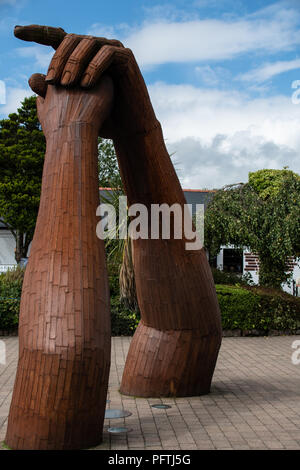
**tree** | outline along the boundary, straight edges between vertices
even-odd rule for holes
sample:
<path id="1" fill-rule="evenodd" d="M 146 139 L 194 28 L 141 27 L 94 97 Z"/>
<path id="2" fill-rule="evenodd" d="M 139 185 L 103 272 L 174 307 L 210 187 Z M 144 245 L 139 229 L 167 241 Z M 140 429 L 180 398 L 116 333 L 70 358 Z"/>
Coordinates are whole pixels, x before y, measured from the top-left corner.
<path id="1" fill-rule="evenodd" d="M 33 237 L 34 230 L 39 206 L 45 146 L 45 139 L 36 113 L 36 98 L 32 96 L 24 99 L 16 113 L 10 114 L 8 118 L 0 121 L 0 218 L 13 235 L 16 241 L 15 259 L 19 263 L 21 259 L 27 256 L 28 248 Z"/>
<path id="2" fill-rule="evenodd" d="M 118 162 L 112 140 L 100 138 L 98 140 L 98 162 L 99 184 L 100 187 L 111 188 L 122 188 L 121 178 L 118 166 Z"/>
<path id="3" fill-rule="evenodd" d="M 262 170 L 249 174 L 249 183 L 228 186 L 218 191 L 210 202 L 205 215 L 205 245 L 213 256 L 219 252 L 221 245 L 231 244 L 241 249 L 246 247 L 259 256 L 259 283 L 264 286 L 280 288 L 282 284 L 288 280 L 290 276 L 288 265 L 289 258 L 298 258 L 300 254 L 300 176 L 287 169 L 282 170 Z"/>

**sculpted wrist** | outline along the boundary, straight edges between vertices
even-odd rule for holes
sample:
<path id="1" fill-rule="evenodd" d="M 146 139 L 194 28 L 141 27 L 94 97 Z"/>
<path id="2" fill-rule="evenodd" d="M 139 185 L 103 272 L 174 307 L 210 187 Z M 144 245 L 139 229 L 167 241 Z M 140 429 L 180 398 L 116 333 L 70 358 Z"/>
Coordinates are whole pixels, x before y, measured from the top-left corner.
<path id="1" fill-rule="evenodd" d="M 97 126 L 93 123 L 89 123 L 81 121 L 73 121 L 57 126 L 53 127 L 43 128 L 43 131 L 46 137 L 47 142 L 53 140 L 62 142 L 72 140 L 84 139 L 85 140 L 88 138 L 96 139 L 98 136 L 98 130 Z"/>

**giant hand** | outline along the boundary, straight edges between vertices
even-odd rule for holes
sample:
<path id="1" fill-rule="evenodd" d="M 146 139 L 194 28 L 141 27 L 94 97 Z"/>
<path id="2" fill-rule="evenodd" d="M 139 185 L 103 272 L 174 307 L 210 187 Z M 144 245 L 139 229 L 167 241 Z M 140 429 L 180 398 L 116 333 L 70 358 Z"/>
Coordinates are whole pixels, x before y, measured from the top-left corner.
<path id="1" fill-rule="evenodd" d="M 208 393 L 221 341 L 221 330 L 220 313 L 210 268 L 204 250 L 186 251 L 186 239 L 163 239 L 161 233 L 158 239 L 134 239 L 133 259 L 138 301 L 141 312 L 141 321 L 131 343 L 122 379 L 121 390 L 125 394 L 141 396 L 184 396 Z M 161 128 L 155 116 L 143 78 L 131 51 L 125 48 L 117 41 L 77 35 L 68 35 L 60 29 L 37 26 L 16 27 L 15 33 L 17 37 L 53 46 L 56 50 L 46 77 L 36 78 L 34 89 L 40 93 L 45 93 L 46 83 L 55 84 L 68 88 L 79 86 L 83 89 L 93 89 L 105 71 L 112 79 L 114 88 L 114 105 L 109 117 L 103 125 L 100 135 L 113 138 L 122 177 L 129 204 L 142 203 L 150 210 L 152 204 L 179 204 L 182 208 L 186 202 L 179 182 L 165 146 Z"/>
<path id="2" fill-rule="evenodd" d="M 65 87 L 73 87 L 77 85 L 86 90 L 93 88 L 98 82 L 101 77 L 107 70 L 114 81 L 114 92 L 115 96 L 114 105 L 110 116 L 106 123 L 101 127 L 100 135 L 104 137 L 115 138 L 119 136 L 127 136 L 152 129 L 156 122 L 155 116 L 143 78 L 131 50 L 124 47 L 119 41 L 89 36 L 85 36 L 65 33 L 62 29 L 35 25 L 29 26 L 16 26 L 14 32 L 16 37 L 28 41 L 34 41 L 41 44 L 50 45 L 56 49 L 48 69 L 47 76 L 38 75 L 30 84 L 35 92 L 44 95 L 46 91 L 46 84 L 61 85 Z"/>

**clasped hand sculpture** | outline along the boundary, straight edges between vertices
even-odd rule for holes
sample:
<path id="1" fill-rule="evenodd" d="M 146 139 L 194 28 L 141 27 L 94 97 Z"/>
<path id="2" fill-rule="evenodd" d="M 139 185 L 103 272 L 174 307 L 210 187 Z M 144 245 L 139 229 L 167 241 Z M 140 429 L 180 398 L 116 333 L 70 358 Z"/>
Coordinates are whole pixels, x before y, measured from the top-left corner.
<path id="1" fill-rule="evenodd" d="M 97 135 L 113 139 L 122 178 L 129 204 L 142 203 L 148 208 L 153 204 L 186 204 L 185 198 L 165 145 L 160 125 L 156 118 L 142 75 L 131 51 L 115 40 L 66 33 L 60 28 L 33 25 L 15 28 L 16 38 L 53 46 L 56 51 L 51 61 L 47 76 L 35 73 L 29 81 L 31 87 L 39 96 L 37 100 L 38 115 L 47 140 L 40 207 L 29 260 L 26 270 L 22 294 L 19 331 L 20 352 L 17 373 L 9 417 L 6 444 L 15 449 L 71 449 L 91 447 L 101 442 L 110 362 L 110 320 L 109 297 L 104 245 L 96 236 L 96 209 L 99 203 L 99 190 L 97 182 Z M 126 362 L 120 390 L 124 394 L 148 397 L 197 395 L 208 393 L 221 341 L 220 313 L 211 272 L 204 249 L 186 252 L 184 239 L 134 239 L 134 267 L 138 301 L 141 313 L 141 320 L 132 340 Z"/>

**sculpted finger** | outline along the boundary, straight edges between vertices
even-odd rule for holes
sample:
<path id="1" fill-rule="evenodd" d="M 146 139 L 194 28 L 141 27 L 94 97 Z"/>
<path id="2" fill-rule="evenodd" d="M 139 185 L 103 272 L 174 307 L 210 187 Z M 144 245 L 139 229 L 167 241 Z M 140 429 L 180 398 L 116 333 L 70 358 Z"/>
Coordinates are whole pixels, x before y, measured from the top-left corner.
<path id="1" fill-rule="evenodd" d="M 99 51 L 95 56 L 88 66 L 82 78 L 81 82 L 81 86 L 85 88 L 89 88 L 95 85 L 103 73 L 113 62 L 117 62 L 119 66 L 126 65 L 128 61 L 129 55 L 129 49 L 122 48 L 113 46 L 105 45 Z"/>
<path id="2" fill-rule="evenodd" d="M 45 80 L 46 75 L 42 74 L 36 73 L 30 77 L 28 82 L 30 87 L 34 93 L 38 94 L 40 97 L 45 98 L 47 90 L 47 86 L 48 86 Z"/>
<path id="3" fill-rule="evenodd" d="M 106 45 L 117 47 L 124 47 L 124 45 L 118 40 L 113 39 L 109 39 L 102 37 L 97 37 L 94 39 L 96 39 L 99 46 L 100 47 L 102 47 Z"/>
<path id="4" fill-rule="evenodd" d="M 73 85 L 77 81 L 78 81 L 84 70 L 99 49 L 99 45 L 97 39 L 90 37 L 86 37 L 78 44 L 72 53 L 69 57 L 67 61 L 62 74 L 61 83 L 62 85 L 67 86 Z"/>
<path id="5" fill-rule="evenodd" d="M 73 34 L 68 34 L 59 46 L 54 55 L 49 66 L 48 72 L 46 78 L 47 83 L 55 84 L 59 82 L 63 71 L 67 61 L 74 50 L 78 44 L 81 40 L 80 36 Z"/>
<path id="6" fill-rule="evenodd" d="M 61 28 L 52 27 L 39 25 L 33 25 L 23 26 L 17 25 L 14 29 L 14 36 L 25 41 L 32 41 L 40 44 L 52 46 L 56 50 L 60 44 L 63 40 L 67 33 Z"/>
<path id="7" fill-rule="evenodd" d="M 88 66 L 82 78 L 81 82 L 81 86 L 87 88 L 91 87 L 96 84 L 99 78 L 106 69 L 110 66 L 113 61 L 115 51 L 115 47 L 106 45 L 104 45 L 95 56 Z"/>

